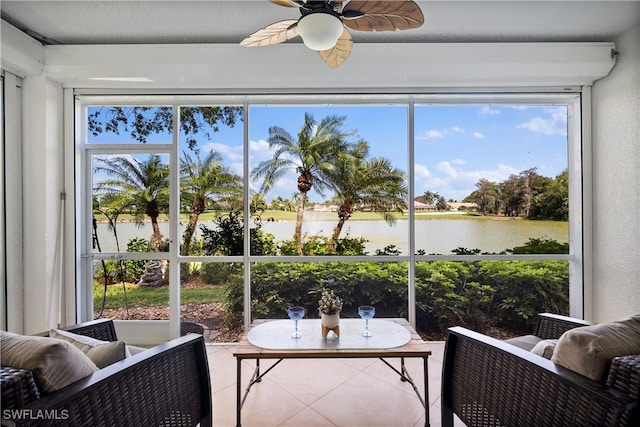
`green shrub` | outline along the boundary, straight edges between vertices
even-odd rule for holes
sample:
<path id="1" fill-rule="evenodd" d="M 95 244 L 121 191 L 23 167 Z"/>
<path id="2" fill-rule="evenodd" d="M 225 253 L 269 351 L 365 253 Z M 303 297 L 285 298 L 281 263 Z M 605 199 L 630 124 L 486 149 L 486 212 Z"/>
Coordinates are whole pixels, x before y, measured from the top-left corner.
<path id="1" fill-rule="evenodd" d="M 504 327 L 516 332 L 531 331 L 538 312 L 568 313 L 568 295 L 569 281 L 568 262 L 555 260 L 529 260 L 493 261 L 449 261 L 417 262 L 415 266 L 416 309 L 418 331 L 444 333 L 449 326 L 461 325 L 482 332 L 492 326 Z M 376 307 L 376 317 L 407 317 L 407 277 L 408 267 L 405 262 L 370 262 L 340 263 L 336 262 L 258 263 L 251 267 L 251 298 L 252 316 L 260 318 L 285 318 L 287 306 L 296 305 L 307 307 L 307 317 L 317 317 L 317 302 L 323 289 L 332 290 L 344 300 L 342 317 L 357 317 L 357 306 L 370 303 Z M 227 306 L 236 313 L 243 312 L 243 278 L 238 274 L 237 281 L 229 285 L 226 300 Z M 322 251 L 321 239 L 316 238 L 307 240 L 309 250 Z M 461 253 L 476 254 L 478 251 L 459 248 Z M 538 242 L 533 239 L 526 247 L 539 247 Z M 381 251 L 390 254 L 393 248 Z"/>
<path id="2" fill-rule="evenodd" d="M 422 262 L 416 263 L 416 301 L 417 311 L 416 320 L 420 330 L 444 332 L 449 326 L 460 325 L 481 331 L 488 323 L 487 314 L 490 302 L 494 289 L 477 281 L 475 276 L 476 262 L 434 261 L 436 262 Z"/>
<path id="3" fill-rule="evenodd" d="M 357 306 L 367 304 L 375 305 L 379 316 L 407 316 L 407 288 L 406 277 L 407 267 L 406 263 L 324 263 L 262 263 L 254 265 L 251 272 L 252 306 L 252 314 L 256 317 L 270 317 L 281 318 L 286 317 L 287 306 L 298 305 L 307 308 L 307 317 L 317 317 L 317 303 L 323 290 L 332 290 L 344 300 L 343 317 L 357 317 Z M 242 310 L 242 284 L 238 282 L 235 289 L 230 289 L 228 304 L 236 310 Z"/>
<path id="4" fill-rule="evenodd" d="M 324 236 L 310 236 L 312 237 L 303 236 L 302 254 L 306 256 L 321 255 L 367 255 L 365 248 L 367 240 L 363 238 L 352 238 L 348 236 L 337 240 L 335 245 L 331 242 L 329 238 Z M 278 249 L 279 254 L 283 256 L 293 256 L 297 255 L 295 241 L 291 240 L 279 242 Z"/>
<path id="5" fill-rule="evenodd" d="M 568 292 L 569 276 L 567 261 L 556 260 L 544 261 L 540 260 L 530 261 L 517 260 L 519 261 L 486 261 L 480 262 L 478 276 L 480 281 L 489 285 L 495 289 L 493 312 L 498 326 L 504 326 L 525 331 L 533 329 L 536 314 L 542 312 L 549 312 L 567 315 L 569 306 Z"/>

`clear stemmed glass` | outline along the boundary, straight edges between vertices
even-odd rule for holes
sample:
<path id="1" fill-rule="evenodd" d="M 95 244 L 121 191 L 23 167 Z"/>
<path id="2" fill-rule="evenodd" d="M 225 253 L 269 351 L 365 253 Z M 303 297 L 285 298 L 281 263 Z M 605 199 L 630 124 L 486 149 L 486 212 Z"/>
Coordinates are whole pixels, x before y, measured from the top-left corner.
<path id="1" fill-rule="evenodd" d="M 371 306 L 358 306 L 358 312 L 361 318 L 365 319 L 365 329 L 362 333 L 362 336 L 366 337 L 370 337 L 374 335 L 369 331 L 368 325 L 368 321 L 374 317 L 375 313 L 375 307 Z"/>
<path id="2" fill-rule="evenodd" d="M 291 337 L 296 339 L 301 337 L 302 335 L 298 330 L 298 321 L 304 317 L 305 311 L 303 307 L 294 306 L 287 309 L 289 318 L 295 321 L 295 329 L 294 333 L 292 333 Z"/>

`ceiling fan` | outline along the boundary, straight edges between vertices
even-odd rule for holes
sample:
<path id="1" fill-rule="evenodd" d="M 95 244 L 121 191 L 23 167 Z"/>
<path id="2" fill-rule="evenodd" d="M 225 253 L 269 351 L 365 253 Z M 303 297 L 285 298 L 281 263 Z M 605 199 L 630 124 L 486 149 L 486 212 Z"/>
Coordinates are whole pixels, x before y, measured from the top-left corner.
<path id="1" fill-rule="evenodd" d="M 419 6 L 412 0 L 328 0 L 321 1 L 306 0 L 268 0 L 278 5 L 288 7 L 299 7 L 302 16 L 298 19 L 279 21 L 259 30 L 242 40 L 240 45 L 246 47 L 258 47 L 281 43 L 300 35 L 307 47 L 318 52 L 327 65 L 334 68 L 340 66 L 350 55 L 353 43 L 350 33 L 346 27 L 362 31 L 391 31 L 418 28 L 423 24 L 424 18 Z"/>

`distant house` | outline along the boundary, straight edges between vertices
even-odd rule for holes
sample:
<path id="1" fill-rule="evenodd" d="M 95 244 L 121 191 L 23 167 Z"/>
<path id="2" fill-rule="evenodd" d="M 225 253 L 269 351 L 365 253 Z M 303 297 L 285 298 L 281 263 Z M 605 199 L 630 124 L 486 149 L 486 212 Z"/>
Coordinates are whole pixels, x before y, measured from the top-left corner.
<path id="1" fill-rule="evenodd" d="M 431 205 L 429 204 L 423 203 L 416 200 L 414 200 L 414 209 L 417 210 L 433 210 L 436 208 L 435 207 L 432 203 Z"/>
<path id="2" fill-rule="evenodd" d="M 448 202 L 447 204 L 449 207 L 451 211 L 477 211 L 478 209 L 477 204 L 473 202 Z"/>

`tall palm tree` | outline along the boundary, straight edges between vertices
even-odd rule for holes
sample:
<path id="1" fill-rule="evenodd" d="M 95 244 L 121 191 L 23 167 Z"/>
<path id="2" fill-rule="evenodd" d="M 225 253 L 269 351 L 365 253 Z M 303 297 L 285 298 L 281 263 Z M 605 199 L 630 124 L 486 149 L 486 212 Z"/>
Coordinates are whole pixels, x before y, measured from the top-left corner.
<path id="1" fill-rule="evenodd" d="M 200 159 L 200 153 L 196 151 L 196 159 L 192 158 L 187 152 L 183 152 L 183 157 L 180 162 L 181 184 L 181 198 L 190 204 L 191 212 L 188 224 L 183 236 L 183 243 L 180 255 L 188 256 L 191 242 L 199 217 L 206 209 L 209 202 L 216 203 L 219 207 L 221 203 L 229 208 L 233 208 L 233 202 L 241 194 L 241 178 L 231 171 L 228 167 L 223 165 L 221 155 L 212 149 L 204 159 Z"/>
<path id="2" fill-rule="evenodd" d="M 101 158 L 97 160 L 103 165 L 95 168 L 95 173 L 103 173 L 110 177 L 97 183 L 96 191 L 110 194 L 114 200 L 125 201 L 131 207 L 137 224 L 142 225 L 145 215 L 150 218 L 153 232 L 151 243 L 155 249 L 162 248 L 162 235 L 159 229 L 158 220 L 161 210 L 167 210 L 169 195 L 169 166 L 163 163 L 160 156 L 156 154 L 150 154 L 148 159 L 144 161 L 122 156 Z"/>
<path id="3" fill-rule="evenodd" d="M 358 206 L 363 206 L 375 212 L 381 213 L 388 225 L 393 226 L 397 222 L 393 211 L 401 213 L 407 207 L 406 202 L 408 191 L 406 185 L 406 174 L 402 171 L 393 167 L 388 159 L 380 158 L 367 159 L 369 148 L 367 142 L 361 141 L 349 150 L 339 154 L 336 159 L 334 169 L 329 172 L 329 176 L 335 195 L 334 199 L 340 203 L 338 210 L 338 222 L 332 233 L 332 243 L 336 243 L 346 222 Z"/>
<path id="4" fill-rule="evenodd" d="M 264 178 L 260 191 L 264 193 L 268 192 L 278 180 L 288 172 L 295 171 L 298 175 L 297 186 L 300 196 L 298 200 L 296 224 L 293 238 L 295 242 L 297 254 L 302 255 L 302 226 L 305 206 L 307 202 L 307 194 L 313 187 L 321 196 L 328 185 L 327 172 L 331 170 L 337 153 L 346 149 L 348 145 L 347 138 L 353 135 L 352 131 L 345 132 L 341 129 L 347 117 L 340 116 L 328 116 L 318 123 L 314 119 L 312 115 L 306 113 L 304 123 L 296 139 L 283 128 L 275 126 L 270 128 L 268 141 L 270 149 L 274 150 L 272 159 L 260 162 L 251 172 L 252 179 Z"/>

